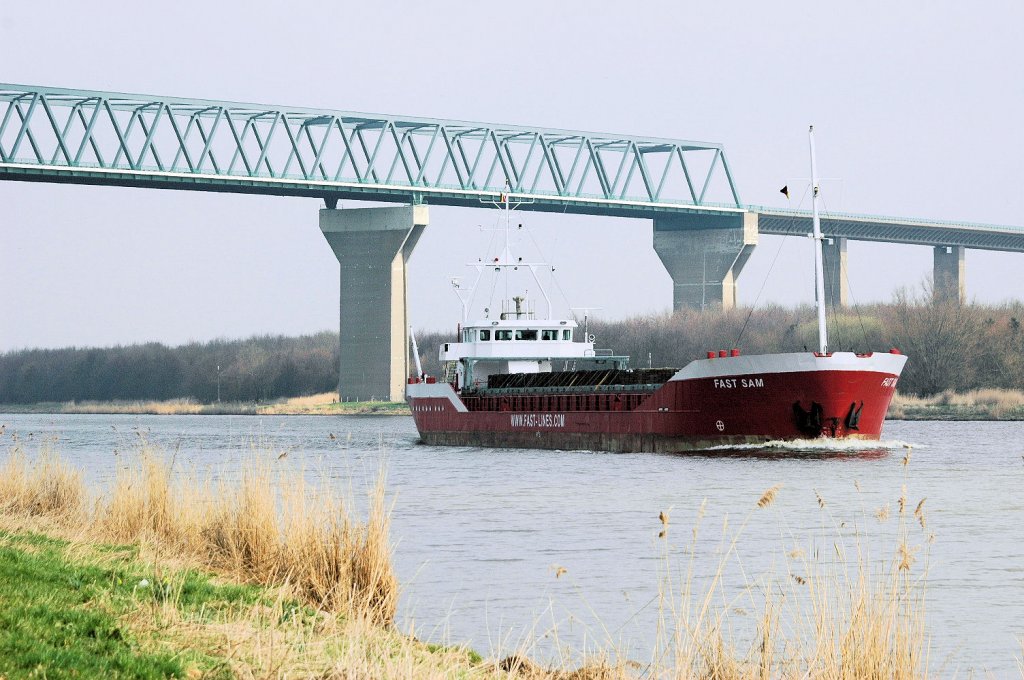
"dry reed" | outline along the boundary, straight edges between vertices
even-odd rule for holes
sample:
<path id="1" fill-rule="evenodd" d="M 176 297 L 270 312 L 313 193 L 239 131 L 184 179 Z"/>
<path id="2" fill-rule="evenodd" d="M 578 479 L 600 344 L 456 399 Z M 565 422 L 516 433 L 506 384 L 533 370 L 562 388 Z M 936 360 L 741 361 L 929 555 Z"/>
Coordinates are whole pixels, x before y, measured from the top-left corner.
<path id="1" fill-rule="evenodd" d="M 873 561 L 858 537 L 854 558 L 847 559 L 842 537 L 818 539 L 833 542 L 835 557 L 831 562 L 806 556 L 828 554 L 821 546 L 786 551 L 786 571 L 770 573 L 733 591 L 735 584 L 725 584 L 731 567 L 745 573 L 735 548 L 751 515 L 772 505 L 780 486 L 774 485 L 759 498 L 750 512 L 734 531 L 722 530 L 717 568 L 697 586 L 698 528 L 686 550 L 691 558 L 683 573 L 673 573 L 666 548 L 665 565 L 659 596 L 659 631 L 654 660 L 648 671 L 651 677 L 734 679 L 738 680 L 786 677 L 834 678 L 839 680 L 892 679 L 907 680 L 926 676 L 927 647 L 924 630 L 924 578 L 915 571 L 919 546 L 911 544 L 912 519 L 902 516 L 899 535 L 891 560 Z M 759 591 L 764 601 L 754 626 L 734 625 L 733 615 L 747 616 L 747 609 L 738 605 L 737 598 L 753 598 Z M 814 500 L 821 511 L 827 507 L 817 492 Z M 923 500 L 917 507 L 923 513 Z"/>
<path id="2" fill-rule="evenodd" d="M 766 508 L 772 504 L 778 492 L 783 486 L 780 484 L 772 487 L 765 491 L 764 493 L 757 502 L 757 507 L 762 508 Z"/>
<path id="3" fill-rule="evenodd" d="M 95 401 L 67 402 L 60 405 L 60 412 L 64 413 L 85 414 L 106 414 L 115 413 L 124 414 L 191 415 L 203 413 L 203 406 L 188 398 L 162 401 L 152 400 L 122 401 L 113 401 L 109 402 Z"/>
<path id="4" fill-rule="evenodd" d="M 81 475 L 58 458 L 49 444 L 44 445 L 35 461 L 30 462 L 22 445 L 15 440 L 4 463 L 0 468 L 0 513 L 24 516 L 48 516 L 73 522 L 80 514 L 85 496 Z"/>
<path id="5" fill-rule="evenodd" d="M 923 580 L 916 547 L 908 539 L 907 529 L 923 523 L 924 499 L 907 509 L 906 488 L 899 497 L 901 537 L 891 560 L 874 562 L 858 544 L 854 560 L 846 561 L 846 549 L 835 543 L 836 560 L 828 563 L 807 556 L 827 553 L 821 549 L 789 550 L 785 570 L 745 584 L 738 595 L 726 587 L 726 577 L 747 520 L 757 512 L 769 512 L 781 486 L 770 487 L 733 531 L 724 523 L 717 567 L 707 580 L 697 580 L 697 542 L 705 504 L 698 509 L 684 577 L 673 577 L 668 541 L 660 542 L 666 558 L 659 598 L 660 615 L 654 656 L 648 665 L 619 661 L 612 644 L 603 655 L 580 666 L 564 660 L 560 669 L 542 668 L 519 653 L 502 661 L 471 663 L 464 650 L 431 648 L 391 630 L 398 594 L 388 537 L 390 514 L 381 477 L 372 491 L 365 521 L 360 521 L 345 500 L 307 482 L 305 476 L 277 461 L 274 452 L 246 464 L 235 481 L 204 480 L 172 470 L 172 462 L 145 446 L 117 476 L 108 494 L 88 504 L 81 478 L 46 450 L 32 461 L 15 445 L 0 470 L 0 510 L 7 515 L 44 515 L 56 518 L 88 540 L 137 542 L 158 552 L 176 554 L 241 580 L 274 585 L 325 611 L 343 614 L 310 626 L 291 625 L 285 611 L 254 609 L 249 620 L 203 633 L 231 652 L 234 673 L 239 676 L 398 677 L 490 677 L 573 680 L 637 677 L 731 679 L 790 677 L 909 679 L 926 675 Z M 761 594 L 762 611 L 738 637 L 730 615 L 742 611 L 735 598 Z M 160 610 L 160 629 L 180 624 L 184 636 L 199 634 L 194 623 L 172 619 L 180 614 Z M 828 512 L 821 496 L 815 495 L 817 510 Z M 667 511 L 657 517 L 662 528 L 669 526 Z"/>
<path id="6" fill-rule="evenodd" d="M 80 529 L 85 537 L 131 543 L 148 543 L 171 554 L 184 552 L 201 564 L 244 581 L 268 585 L 286 584 L 314 607 L 354 617 L 366 617 L 377 624 L 391 624 L 397 607 L 397 581 L 393 572 L 389 539 L 390 509 L 386 502 L 382 477 L 372 491 L 367 519 L 360 522 L 342 499 L 325 489 L 309 489 L 300 470 L 278 469 L 252 459 L 243 465 L 239 482 L 197 480 L 195 475 L 174 475 L 169 461 L 144 443 L 129 465 L 119 470 L 110 492 L 88 505 L 81 477 L 46 449 L 31 463 L 20 446 L 12 448 L 0 472 L 0 511 L 8 515 L 48 515 Z"/>
<path id="7" fill-rule="evenodd" d="M 1014 389 L 982 388 L 961 392 L 947 390 L 928 396 L 917 396 L 900 393 L 896 393 L 891 403 L 888 417 L 898 419 L 913 417 L 951 417 L 1018 418 L 1024 417 L 1024 391 Z"/>
<path id="8" fill-rule="evenodd" d="M 325 411 L 338 402 L 338 392 L 328 392 L 312 395 L 288 398 L 274 403 L 262 406 L 258 409 L 261 415 L 305 413 L 313 413 Z"/>

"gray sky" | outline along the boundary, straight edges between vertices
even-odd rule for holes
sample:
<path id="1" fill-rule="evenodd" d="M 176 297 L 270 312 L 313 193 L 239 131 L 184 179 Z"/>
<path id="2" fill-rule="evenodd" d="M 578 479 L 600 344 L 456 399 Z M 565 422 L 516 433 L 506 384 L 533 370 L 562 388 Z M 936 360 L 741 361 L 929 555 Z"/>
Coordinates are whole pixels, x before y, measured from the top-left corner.
<path id="1" fill-rule="evenodd" d="M 819 173 L 843 181 L 822 183 L 828 208 L 855 212 L 1024 225 L 1024 151 L 1022 3 L 904 2 L 703 2 L 377 2 L 182 2 L 171 3 L 0 2 L 0 82 L 293 105 L 692 139 L 724 143 L 744 203 L 785 205 L 778 188 L 808 175 L 806 125 L 816 126 Z M 153 340 L 171 343 L 265 333 L 295 334 L 337 327 L 338 265 L 317 227 L 317 200 L 0 182 L 1 294 L 0 349 L 119 344 Z M 650 222 L 523 214 L 546 257 L 559 267 L 559 283 L 574 306 L 598 306 L 608 319 L 669 310 L 671 282 L 651 248 Z M 431 223 L 411 261 L 410 302 L 413 323 L 419 328 L 445 328 L 457 321 L 461 309 L 446 280 L 487 245 L 477 226 L 491 226 L 496 215 L 485 210 L 431 208 Z M 739 280 L 741 303 L 798 303 L 813 299 L 808 241 L 764 237 Z M 856 302 L 888 300 L 898 286 L 916 286 L 931 272 L 931 248 L 850 242 L 850 288 Z M 967 294 L 980 302 L 1024 297 L 1024 255 L 967 251 Z"/>

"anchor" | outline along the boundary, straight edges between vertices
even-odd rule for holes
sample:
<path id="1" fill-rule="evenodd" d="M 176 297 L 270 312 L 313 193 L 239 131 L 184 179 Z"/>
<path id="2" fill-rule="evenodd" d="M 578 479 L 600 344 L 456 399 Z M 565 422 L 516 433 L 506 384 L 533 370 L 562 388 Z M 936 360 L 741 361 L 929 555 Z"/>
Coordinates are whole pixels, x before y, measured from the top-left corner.
<path id="1" fill-rule="evenodd" d="M 813 401 L 809 410 L 805 410 L 799 400 L 793 404 L 793 411 L 797 427 L 803 432 L 813 436 L 817 436 L 822 432 L 823 416 L 823 407 L 818 403 Z"/>
<path id="2" fill-rule="evenodd" d="M 857 406 L 856 402 L 852 403 L 848 414 L 846 418 L 846 425 L 849 430 L 858 430 L 859 423 L 864 404 L 862 400 L 859 407 Z"/>

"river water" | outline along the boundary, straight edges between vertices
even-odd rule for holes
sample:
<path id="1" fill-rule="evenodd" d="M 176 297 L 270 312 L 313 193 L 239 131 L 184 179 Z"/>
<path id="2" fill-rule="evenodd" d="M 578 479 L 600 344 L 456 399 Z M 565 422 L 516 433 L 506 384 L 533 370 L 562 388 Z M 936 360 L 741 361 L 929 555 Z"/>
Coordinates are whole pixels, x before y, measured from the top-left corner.
<path id="1" fill-rule="evenodd" d="M 468 643 L 483 654 L 501 654 L 532 640 L 536 656 L 550 656 L 559 645 L 613 647 L 634 659 L 648 660 L 659 620 L 658 596 L 692 564 L 694 589 L 701 592 L 722 563 L 722 586 L 715 598 L 730 613 L 729 626 L 740 644 L 749 638 L 764 602 L 763 584 L 775 580 L 777 593 L 793 586 L 805 565 L 786 554 L 801 550 L 834 569 L 840 554 L 853 571 L 859 551 L 872 566 L 891 562 L 900 531 L 899 499 L 906 487 L 905 531 L 916 557 L 911 575 L 925 575 L 931 670 L 940 676 L 1019 677 L 1024 625 L 1024 423 L 978 422 L 886 422 L 883 444 L 869 449 L 751 449 L 696 456 L 431 447 L 420 445 L 411 417 L 324 417 L 36 415 L 0 414 L 5 430 L 0 447 L 6 451 L 14 434 L 29 448 L 54 440 L 61 455 L 85 471 L 90 483 L 102 487 L 142 436 L 192 468 L 224 468 L 243 457 L 288 454 L 280 463 L 315 471 L 361 500 L 383 465 L 393 506 L 392 527 L 396 568 L 403 587 L 400 620 L 422 638 Z M 763 492 L 781 484 L 768 508 L 756 507 Z M 662 510 L 670 516 L 666 535 L 660 538 Z M 912 514 L 920 501 L 923 521 Z"/>

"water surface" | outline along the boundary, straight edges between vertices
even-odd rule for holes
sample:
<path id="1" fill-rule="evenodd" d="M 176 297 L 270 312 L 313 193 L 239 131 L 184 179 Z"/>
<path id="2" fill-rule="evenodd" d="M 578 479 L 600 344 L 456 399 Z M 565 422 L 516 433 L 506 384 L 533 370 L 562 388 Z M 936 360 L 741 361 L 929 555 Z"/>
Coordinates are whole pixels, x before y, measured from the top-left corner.
<path id="1" fill-rule="evenodd" d="M 7 431 L 0 443 L 6 449 L 13 433 L 29 444 L 55 439 L 60 453 L 85 470 L 91 483 L 104 485 L 142 436 L 188 467 L 224 469 L 243 456 L 288 454 L 281 464 L 298 465 L 324 475 L 359 498 L 384 464 L 394 505 L 392 532 L 397 572 L 403 587 L 401 617 L 421 637 L 469 643 L 485 654 L 507 650 L 521 640 L 539 638 L 549 652 L 550 630 L 575 647 L 607 641 L 646 661 L 656 630 L 659 583 L 666 569 L 683 570 L 701 503 L 707 500 L 696 549 L 695 582 L 702 585 L 719 565 L 723 522 L 728 518 L 727 536 L 740 535 L 725 574 L 734 627 L 742 630 L 764 601 L 759 589 L 767 572 L 786 577 L 786 551 L 818 548 L 832 560 L 833 543 L 854 556 L 859 545 L 878 564 L 892 557 L 899 525 L 898 498 L 907 485 L 909 535 L 919 549 L 915 571 L 928 567 L 927 620 L 931 637 L 931 668 L 943 677 L 974 670 L 983 677 L 1017 676 L 1024 617 L 1024 423 L 975 422 L 887 422 L 884 446 L 862 451 L 745 450 L 723 455 L 620 454 L 420 446 L 411 418 L 391 416 L 315 417 L 72 415 L 0 415 Z M 754 507 L 764 490 L 782 484 L 769 508 Z M 659 539 L 661 510 L 671 515 L 667 536 Z M 923 497 L 924 529 L 910 514 Z M 890 519 L 879 522 L 875 512 L 888 505 Z M 905 444 L 912 445 L 910 463 L 904 467 Z"/>

